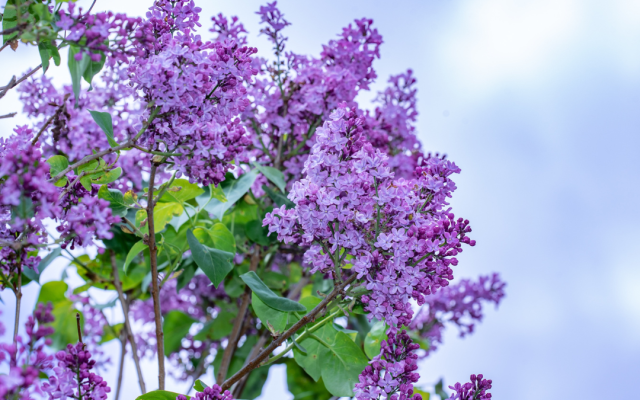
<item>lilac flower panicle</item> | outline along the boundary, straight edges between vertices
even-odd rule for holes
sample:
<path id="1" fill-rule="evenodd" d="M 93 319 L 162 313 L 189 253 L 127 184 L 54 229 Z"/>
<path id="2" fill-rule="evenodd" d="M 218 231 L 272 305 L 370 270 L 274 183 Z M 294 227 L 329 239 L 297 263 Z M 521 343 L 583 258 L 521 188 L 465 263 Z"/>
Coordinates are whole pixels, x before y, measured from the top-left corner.
<path id="1" fill-rule="evenodd" d="M 49 380 L 42 385 L 42 390 L 47 393 L 49 399 L 64 399 L 71 397 L 95 400 L 106 400 L 110 389 L 106 381 L 101 377 L 91 371 L 95 365 L 96 361 L 91 359 L 91 353 L 86 349 L 84 344 L 80 342 L 74 345 L 68 344 L 66 349 L 57 353 L 55 357 L 58 361 L 57 365 L 53 370 L 54 374 L 49 377 Z"/>
<path id="2" fill-rule="evenodd" d="M 415 351 L 420 347 L 417 343 L 413 343 L 406 330 L 398 331 L 395 327 L 388 330 L 389 339 L 381 341 L 381 353 L 375 357 L 359 376 L 359 381 L 355 386 L 354 393 L 357 400 L 383 399 L 394 400 L 422 400 L 422 395 L 413 393 L 413 385 L 419 378 L 417 362 L 418 356 Z"/>
<path id="3" fill-rule="evenodd" d="M 492 380 L 483 379 L 483 374 L 474 375 L 473 373 L 470 377 L 471 382 L 463 384 L 457 383 L 453 386 L 448 387 L 456 392 L 449 397 L 450 400 L 488 400 L 492 398 L 492 394 L 487 391 L 492 388 Z"/>
<path id="4" fill-rule="evenodd" d="M 51 303 L 46 305 L 38 304 L 33 315 L 29 316 L 25 326 L 27 337 L 26 342 L 22 336 L 18 336 L 15 344 L 0 343 L 0 365 L 8 362 L 8 374 L 0 374 L 0 398 L 5 399 L 15 398 L 26 399 L 31 399 L 43 394 L 40 383 L 40 374 L 49 372 L 53 366 L 53 356 L 47 353 L 47 346 L 51 344 L 51 339 L 47 338 L 55 331 L 50 325 L 54 320 Z"/>

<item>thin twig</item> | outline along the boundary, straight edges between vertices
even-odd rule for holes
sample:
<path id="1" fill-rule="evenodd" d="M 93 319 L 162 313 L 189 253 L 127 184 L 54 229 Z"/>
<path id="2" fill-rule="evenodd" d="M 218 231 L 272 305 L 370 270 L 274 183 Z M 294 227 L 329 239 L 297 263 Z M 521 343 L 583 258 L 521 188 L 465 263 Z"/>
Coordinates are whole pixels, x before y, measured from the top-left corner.
<path id="1" fill-rule="evenodd" d="M 14 117 L 17 113 L 18 112 L 12 112 L 14 113 L 10 113 L 5 115 L 0 116 L 0 119 L 10 118 Z"/>
<path id="2" fill-rule="evenodd" d="M 49 117 L 45 123 L 38 132 L 32 141 L 31 145 L 35 145 L 41 135 L 55 118 L 59 116 L 63 109 L 66 102 L 70 96 L 70 92 L 64 96 L 64 98 L 62 104 L 58 107 L 55 113 L 50 117 Z"/>
<path id="3" fill-rule="evenodd" d="M 158 277 L 157 260 L 157 248 L 155 240 L 154 220 L 153 211 L 154 206 L 153 193 L 155 181 L 155 177 L 158 164 L 152 162 L 150 173 L 147 209 L 147 217 L 149 233 L 148 248 L 149 246 L 152 278 L 152 294 L 154 306 L 154 315 L 156 331 L 157 350 L 159 373 L 158 377 L 160 390 L 164 390 L 165 386 L 164 344 L 164 340 L 162 326 L 162 319 L 160 307 Z"/>
<path id="4" fill-rule="evenodd" d="M 237 347 L 241 334 L 241 330 L 251 298 L 251 291 L 248 285 L 242 296 L 241 304 L 238 312 L 226 347 L 223 354 L 220 366 L 218 370 L 216 380 L 218 385 L 221 385 L 226 377 L 231 361 Z M 257 246 L 252 255 L 250 265 L 250 271 L 256 271 L 260 260 L 260 250 Z"/>
<path id="5" fill-rule="evenodd" d="M 0 88 L 1 92 L 0 93 L 0 98 L 3 98 L 7 91 L 15 87 L 21 83 L 36 72 L 41 68 L 42 68 L 42 64 L 40 64 L 40 65 L 36 67 L 22 77 L 18 80 L 16 81 L 14 76 L 8 85 L 4 87 Z"/>
<path id="6" fill-rule="evenodd" d="M 20 314 L 22 293 L 21 288 L 22 290 L 22 250 L 18 252 L 18 267 L 17 274 L 18 272 L 17 280 L 17 284 L 14 292 L 16 299 L 15 317 L 13 341 L 14 347 L 17 343 L 18 332 L 19 326 Z"/>
<path id="7" fill-rule="evenodd" d="M 119 400 L 122 384 L 125 357 L 126 355 L 126 345 L 127 341 L 125 332 L 123 331 L 120 336 L 121 350 L 121 355 L 119 363 L 119 368 L 118 373 L 117 384 L 115 392 L 115 400 Z"/>
<path id="8" fill-rule="evenodd" d="M 221 386 L 222 391 L 229 389 L 233 384 L 259 366 L 261 362 L 267 358 L 277 347 L 301 328 L 313 320 L 343 289 L 354 281 L 357 275 L 353 275 L 328 295 L 310 312 L 303 317 L 289 329 L 278 337 L 257 356 L 230 378 L 225 381 Z"/>
<path id="9" fill-rule="evenodd" d="M 124 328 L 133 353 L 133 358 L 138 376 L 139 383 L 142 394 L 146 394 L 146 387 L 141 369 L 137 347 L 129 319 L 129 315 L 128 302 L 125 298 L 120 280 L 114 251 L 110 249 L 111 256 L 111 260 L 114 282 L 114 286 L 118 294 L 124 316 Z"/>
<path id="10" fill-rule="evenodd" d="M 92 4 L 91 5 L 86 14 L 88 14 L 86 15 L 90 14 L 96 2 L 96 0 L 93 0 Z"/>

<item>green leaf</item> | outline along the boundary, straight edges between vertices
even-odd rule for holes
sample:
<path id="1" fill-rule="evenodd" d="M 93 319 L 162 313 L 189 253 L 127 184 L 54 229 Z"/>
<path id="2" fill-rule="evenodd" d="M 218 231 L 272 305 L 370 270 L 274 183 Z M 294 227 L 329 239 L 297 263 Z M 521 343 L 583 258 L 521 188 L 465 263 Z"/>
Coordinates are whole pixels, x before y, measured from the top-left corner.
<path id="1" fill-rule="evenodd" d="M 174 216 L 180 216 L 184 211 L 183 206 L 178 203 L 172 202 L 168 203 L 162 202 L 155 205 L 153 213 L 154 213 L 154 228 L 156 233 L 162 231 L 168 223 L 172 220 Z M 148 220 L 144 226 L 140 227 L 141 222 L 147 218 L 146 210 L 139 210 L 136 214 L 136 225 L 142 233 L 149 233 Z"/>
<path id="2" fill-rule="evenodd" d="M 46 72 L 49 66 L 49 60 L 51 57 L 51 52 L 50 52 L 48 44 L 45 42 L 39 42 L 38 45 L 39 54 L 41 59 L 43 74 Z"/>
<path id="3" fill-rule="evenodd" d="M 204 245 L 208 247 L 217 249 L 234 254 L 236 253 L 236 246 L 235 239 L 231 233 L 225 225 L 221 223 L 216 223 L 209 229 L 200 227 L 193 230 L 194 236 Z"/>
<path id="4" fill-rule="evenodd" d="M 106 184 L 102 185 L 98 192 L 98 197 L 105 200 L 109 201 L 111 210 L 113 215 L 126 216 L 129 208 L 125 203 L 124 196 L 120 190 L 116 189 L 109 189 Z"/>
<path id="5" fill-rule="evenodd" d="M 439 379 L 441 380 L 435 385 L 435 395 L 436 393 L 439 397 L 440 395 L 441 400 L 444 400 L 449 398 L 449 396 L 445 390 L 444 389 L 444 384 L 443 379 Z"/>
<path id="6" fill-rule="evenodd" d="M 137 255 L 144 250 L 148 248 L 148 246 L 141 240 L 140 240 L 132 246 L 127 255 L 125 261 L 123 268 L 123 269 L 126 275 L 128 272 L 128 267 Z"/>
<path id="7" fill-rule="evenodd" d="M 113 128 L 112 117 L 110 113 L 106 112 L 98 112 L 100 111 L 89 110 L 92 117 L 99 127 L 100 127 L 107 137 L 109 145 L 113 148 L 118 146 L 118 143 L 115 141 Z"/>
<path id="8" fill-rule="evenodd" d="M 423 400 L 430 400 L 431 393 L 425 391 L 415 386 L 414 385 L 413 390 L 415 394 L 419 394 L 421 395 Z"/>
<path id="9" fill-rule="evenodd" d="M 380 321 L 375 323 L 374 323 L 371 329 L 367 334 L 364 341 L 364 350 L 367 356 L 371 359 L 380 354 L 381 344 L 382 340 L 387 340 L 388 338 L 386 332 L 386 324 Z"/>
<path id="10" fill-rule="evenodd" d="M 217 315 L 215 319 L 207 323 L 194 337 L 195 340 L 203 341 L 207 339 L 215 340 L 219 340 L 227 336 L 232 332 L 234 319 L 238 314 L 226 311 L 222 311 Z"/>
<path id="11" fill-rule="evenodd" d="M 211 281 L 216 289 L 224 279 L 227 274 L 232 270 L 233 266 L 229 261 L 234 257 L 234 254 L 220 250 L 208 247 L 200 243 L 194 235 L 193 231 L 189 230 L 187 233 L 187 241 L 192 252 L 192 256 L 194 260 L 199 267 Z"/>
<path id="12" fill-rule="evenodd" d="M 81 88 L 81 80 L 90 62 L 90 58 L 86 51 L 83 54 L 82 58 L 79 62 L 75 59 L 75 55 L 81 51 L 79 47 L 75 45 L 70 45 L 68 59 L 68 65 L 71 76 L 73 92 L 74 92 L 76 108 L 77 108 L 79 103 L 78 101 Z"/>
<path id="13" fill-rule="evenodd" d="M 50 166 L 50 175 L 52 178 L 69 166 L 69 162 L 67 158 L 61 155 L 57 155 L 49 158 L 47 162 Z M 54 186 L 61 187 L 65 186 L 67 182 L 67 178 L 63 177 L 56 182 Z"/>
<path id="14" fill-rule="evenodd" d="M 182 204 L 186 201 L 193 199 L 199 196 L 204 193 L 204 190 L 197 185 L 191 183 L 185 179 L 176 179 L 168 189 L 163 195 L 159 201 L 162 202 L 176 202 Z"/>
<path id="15" fill-rule="evenodd" d="M 181 394 L 173 392 L 161 390 L 155 390 L 142 395 L 137 397 L 136 400 L 175 400 Z M 186 396 L 187 400 L 188 400 L 192 397 Z"/>
<path id="16" fill-rule="evenodd" d="M 329 351 L 323 354 L 320 361 L 322 372 L 322 378 L 328 391 L 335 396 L 341 397 L 344 396 L 349 397 L 353 396 L 353 389 L 356 383 L 358 383 L 360 374 L 368 364 L 368 360 L 364 355 L 359 347 L 343 332 L 339 332 L 334 336 L 329 329 L 318 330 L 316 336 L 321 338 L 323 342 L 329 345 Z"/>
<path id="17" fill-rule="evenodd" d="M 168 313 L 164 318 L 163 326 L 164 340 L 164 346 L 166 354 L 168 355 L 177 351 L 180 347 L 182 339 L 188 334 L 192 324 L 197 321 L 181 311 L 173 310 Z"/>
<path id="18" fill-rule="evenodd" d="M 277 332 L 283 332 L 287 325 L 289 313 L 280 311 L 270 307 L 260 300 L 254 291 L 252 294 L 252 306 L 254 311 L 265 327 L 270 327 Z"/>
<path id="19" fill-rule="evenodd" d="M 205 388 L 209 387 L 209 386 L 205 384 L 200 380 L 199 379 L 195 381 L 193 388 L 198 392 L 203 392 Z"/>
<path id="20" fill-rule="evenodd" d="M 278 207 L 282 207 L 284 205 L 286 209 L 291 209 L 295 208 L 295 203 L 288 199 L 283 193 L 277 192 L 271 188 L 263 184 L 262 188 Z"/>
<path id="21" fill-rule="evenodd" d="M 262 225 L 262 221 L 258 220 L 254 220 L 247 223 L 245 227 L 245 232 L 247 237 L 254 242 L 258 244 L 263 246 L 267 246 L 271 244 L 272 240 L 268 236 L 269 234 L 268 227 Z M 274 234 L 271 238 L 275 239 L 276 235 Z"/>
<path id="22" fill-rule="evenodd" d="M 314 382 L 313 378 L 308 375 L 294 360 L 289 359 L 286 361 L 287 375 L 287 386 L 290 393 L 294 395 L 294 400 L 305 400 L 328 399 L 332 396 L 326 389 L 321 377 L 318 382 Z"/>
<path id="23" fill-rule="evenodd" d="M 91 178 L 91 183 L 96 184 L 107 184 L 111 183 L 115 181 L 120 177 L 122 173 L 122 169 L 121 167 L 117 167 L 117 168 L 111 170 L 95 178 Z"/>
<path id="24" fill-rule="evenodd" d="M 263 166 L 259 164 L 254 162 L 253 164 L 262 174 L 279 188 L 281 192 L 285 193 L 285 185 L 286 187 L 285 179 L 283 173 L 279 170 L 273 167 Z"/>
<path id="25" fill-rule="evenodd" d="M 53 250 L 42 259 L 37 267 L 38 272 L 30 268 L 23 269 L 23 274 L 33 281 L 39 283 L 40 277 L 42 273 L 50 264 L 53 260 L 60 256 L 61 252 L 61 248 L 59 247 Z"/>
<path id="26" fill-rule="evenodd" d="M 76 343 L 78 339 L 77 330 L 76 313 L 78 313 L 73 304 L 65 295 L 68 289 L 68 285 L 62 281 L 53 281 L 42 284 L 37 303 L 47 304 L 50 301 L 53 305 L 52 313 L 55 319 L 51 326 L 56 330 L 52 337 L 52 347 L 56 349 L 62 349 L 69 343 Z"/>
<path id="27" fill-rule="evenodd" d="M 103 344 L 108 342 L 119 337 L 124 325 L 123 323 L 119 323 L 112 326 L 111 326 L 107 324 L 104 328 L 104 332 L 98 344 Z"/>
<path id="28" fill-rule="evenodd" d="M 3 17 L 2 22 L 2 30 L 5 31 L 9 29 L 13 28 L 17 26 L 17 19 L 16 0 L 8 0 L 5 5 Z M 3 35 L 3 46 L 9 41 L 17 37 L 17 32 Z"/>
<path id="29" fill-rule="evenodd" d="M 270 307 L 280 311 L 291 312 L 295 311 L 300 312 L 306 311 L 305 307 L 299 303 L 289 299 L 278 296 L 265 285 L 255 272 L 250 271 L 242 275 L 239 276 L 263 302 Z"/>
<path id="30" fill-rule="evenodd" d="M 205 208 L 209 212 L 214 215 L 217 219 L 221 221 L 226 211 L 233 206 L 233 204 L 244 196 L 250 189 L 258 175 L 258 170 L 255 169 L 243 175 L 238 179 L 227 179 L 220 184 L 227 200 L 225 203 L 213 198 Z"/>
<path id="31" fill-rule="evenodd" d="M 84 78 L 86 82 L 90 84 L 90 90 L 92 90 L 92 80 L 100 71 L 103 67 L 105 63 L 106 59 L 105 55 L 101 52 L 98 53 L 102 56 L 99 61 L 94 61 L 89 58 L 90 60 L 83 74 L 83 78 Z"/>

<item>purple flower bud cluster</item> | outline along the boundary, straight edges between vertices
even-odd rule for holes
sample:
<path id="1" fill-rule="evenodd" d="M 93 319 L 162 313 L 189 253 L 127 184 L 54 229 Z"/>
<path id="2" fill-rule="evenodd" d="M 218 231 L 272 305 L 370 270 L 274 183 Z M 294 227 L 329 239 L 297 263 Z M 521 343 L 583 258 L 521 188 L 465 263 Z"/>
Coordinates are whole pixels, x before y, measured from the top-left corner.
<path id="1" fill-rule="evenodd" d="M 426 302 L 417 313 L 409 328 L 420 331 L 421 336 L 429 340 L 430 345 L 427 354 L 437 349 L 437 345 L 442 343 L 442 333 L 447 323 L 455 324 L 458 328 L 461 337 L 473 333 L 476 322 L 481 322 L 483 317 L 483 302 L 494 303 L 497 307 L 505 295 L 504 290 L 506 283 L 501 280 L 499 274 L 495 273 L 489 276 L 480 276 L 477 281 L 466 279 L 442 289 L 434 294 L 426 297 Z"/>
<path id="2" fill-rule="evenodd" d="M 94 14 L 82 13 L 82 8 L 78 8 L 76 13 L 74 2 L 69 2 L 67 13 L 63 10 L 58 11 L 59 19 L 55 24 L 63 30 L 69 31 L 65 38 L 66 41 L 78 44 L 90 55 L 92 61 L 99 62 L 103 53 L 107 53 L 115 60 L 127 62 L 129 56 L 133 56 L 136 52 L 132 45 L 141 38 L 134 35 L 142 19 L 129 17 L 125 14 L 109 12 L 102 12 Z M 78 62 L 82 59 L 85 51 L 81 51 L 74 56 Z"/>
<path id="3" fill-rule="evenodd" d="M 457 383 L 453 386 L 448 387 L 456 392 L 449 397 L 450 400 L 488 400 L 492 398 L 492 394 L 487 392 L 492 386 L 492 380 L 483 379 L 483 374 L 474 375 L 473 373 L 470 377 L 471 382 L 466 383 L 463 385 Z"/>
<path id="4" fill-rule="evenodd" d="M 68 344 L 66 350 L 56 353 L 55 357 L 58 361 L 57 366 L 53 370 L 55 374 L 50 376 L 48 382 L 43 383 L 42 390 L 48 394 L 49 399 L 65 399 L 69 397 L 86 400 L 105 400 L 110 389 L 106 381 L 102 377 L 90 371 L 95 367 L 95 360 L 91 360 L 91 353 L 86 349 L 84 344 L 80 342 L 74 345 Z"/>
<path id="5" fill-rule="evenodd" d="M 450 266 L 457 265 L 456 255 L 462 251 L 462 243 L 476 245 L 465 235 L 471 231 L 467 220 L 456 219 L 449 209 L 444 209 L 455 185 L 449 176 L 460 169 L 449 161 L 433 157 L 428 158 L 416 171 L 417 178 L 412 181 L 401 179 L 395 181 L 387 163 L 387 156 L 366 142 L 362 119 L 353 111 L 341 106 L 331 114 L 331 120 L 316 130 L 316 141 L 305 164 L 305 177 L 294 184 L 289 197 L 296 205 L 295 209 L 277 208 L 267 214 L 263 222 L 270 232 L 277 232 L 279 240 L 311 247 L 305 254 L 305 261 L 313 273 L 319 271 L 336 277 L 346 265 L 352 263 L 352 269 L 372 293 L 361 298 L 371 316 L 385 321 L 392 326 L 409 325 L 413 312 L 409 301 L 412 297 L 420 304 L 424 303 L 426 296 L 447 285 L 454 276 Z"/>
<path id="6" fill-rule="evenodd" d="M 7 399 L 15 398 L 26 399 L 31 399 L 34 394 L 42 394 L 39 375 L 48 371 L 53 367 L 53 357 L 45 352 L 46 346 L 51 345 L 51 339 L 45 338 L 54 332 L 53 328 L 46 326 L 55 320 L 51 312 L 53 306 L 49 303 L 48 305 L 38 304 L 33 316 L 30 316 L 25 324 L 25 328 L 27 335 L 26 343 L 22 337 L 18 336 L 15 344 L 0 344 L 0 365 L 8 362 L 8 374 L 0 374 L 0 398 Z"/>
<path id="7" fill-rule="evenodd" d="M 234 41 L 240 46 L 247 46 L 247 32 L 243 24 L 239 22 L 239 18 L 236 16 L 231 17 L 230 20 L 220 13 L 216 16 L 212 17 L 213 27 L 208 31 L 215 33 L 217 36 L 213 39 L 217 42 Z"/>
<path id="8" fill-rule="evenodd" d="M 406 330 L 398 331 L 395 327 L 388 330 L 389 339 L 381 341 L 381 353 L 375 357 L 359 376 L 359 382 L 355 386 L 354 393 L 357 400 L 383 399 L 388 400 L 422 400 L 422 395 L 413 393 L 413 383 L 417 382 L 419 378 L 417 362 L 418 356 L 415 352 L 420 346 L 412 341 Z"/>
<path id="9" fill-rule="evenodd" d="M 196 393 L 192 398 L 198 400 L 233 400 L 231 393 L 227 390 L 222 393 L 220 386 L 215 384 L 211 387 L 207 387 L 201 392 Z M 176 400 L 187 400 L 187 397 L 184 395 L 178 395 Z"/>
<path id="10" fill-rule="evenodd" d="M 192 32 L 198 24 L 200 9 L 191 1 L 180 0 L 175 2 L 157 1 L 147 14 L 148 19 L 141 27 L 142 35 L 157 38 L 140 48 L 141 57 L 129 67 L 130 79 L 135 89 L 145 102 L 159 108 L 159 114 L 140 141 L 148 150 L 177 154 L 174 158 L 175 166 L 179 173 L 188 176 L 191 181 L 207 185 L 221 182 L 229 168 L 229 164 L 250 142 L 240 121 L 235 117 L 249 105 L 243 82 L 250 81 L 257 72 L 251 65 L 256 48 L 240 47 L 235 41 L 213 42 L 204 42 Z"/>

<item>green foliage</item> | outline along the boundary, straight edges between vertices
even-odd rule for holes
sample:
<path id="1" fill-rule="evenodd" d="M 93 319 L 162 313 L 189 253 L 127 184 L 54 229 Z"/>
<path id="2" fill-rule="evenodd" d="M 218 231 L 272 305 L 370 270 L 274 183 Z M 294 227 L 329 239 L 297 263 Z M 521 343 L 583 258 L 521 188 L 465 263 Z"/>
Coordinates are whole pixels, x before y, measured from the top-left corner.
<path id="1" fill-rule="evenodd" d="M 57 155 L 49 158 L 47 162 L 50 166 L 50 175 L 51 177 L 55 176 L 69 166 L 69 162 L 67 158 L 61 155 Z M 61 187 L 66 185 L 68 181 L 66 177 L 63 177 L 56 182 L 54 186 Z"/>
<path id="2" fill-rule="evenodd" d="M 312 378 L 292 359 L 288 359 L 286 362 L 287 372 L 287 384 L 289 392 L 294 395 L 294 400 L 305 400 L 328 399 L 332 396 L 327 390 L 321 377 L 317 382 Z"/>
<path id="3" fill-rule="evenodd" d="M 81 91 L 81 80 L 88 66 L 91 61 L 89 54 L 84 51 L 80 62 L 75 59 L 76 54 L 80 53 L 81 49 L 80 47 L 75 45 L 71 45 L 69 49 L 68 60 L 68 67 L 70 72 L 72 83 L 72 88 L 74 93 L 76 106 L 78 108 L 80 89 Z"/>
<path id="4" fill-rule="evenodd" d="M 255 272 L 250 271 L 240 276 L 240 277 L 263 302 L 268 306 L 277 310 L 287 312 L 291 312 L 295 311 L 299 312 L 306 311 L 305 307 L 299 303 L 289 299 L 278 296 L 265 285 Z"/>
<path id="5" fill-rule="evenodd" d="M 42 41 L 38 43 L 38 48 L 43 68 L 43 73 L 47 71 L 49 66 L 49 62 L 51 58 L 53 58 L 55 65 L 59 66 L 61 62 L 61 58 L 58 50 L 54 42 L 48 41 Z"/>
<path id="6" fill-rule="evenodd" d="M 233 267 L 230 261 L 235 254 L 224 251 L 203 245 L 194 235 L 193 231 L 189 230 L 187 233 L 187 241 L 192 252 L 192 257 L 198 266 L 211 281 L 214 287 L 218 287 Z"/>
<path id="7" fill-rule="evenodd" d="M 281 192 L 285 193 L 285 187 L 286 185 L 284 175 L 281 171 L 273 167 L 263 166 L 259 164 L 254 162 L 253 165 L 268 179 L 279 188 Z"/>
<path id="8" fill-rule="evenodd" d="M 358 381 L 358 376 L 368 364 L 368 360 L 357 345 L 343 332 L 337 331 L 332 324 L 326 324 L 300 344 L 306 349 L 306 354 L 298 349 L 294 349 L 294 360 L 317 382 L 321 376 L 328 391 L 335 396 L 344 396 L 349 397 L 353 396 L 353 387 Z"/>
<path id="9" fill-rule="evenodd" d="M 121 332 L 124 327 L 124 323 L 119 323 L 114 325 L 110 325 L 106 324 L 103 328 L 104 332 L 99 343 L 99 344 L 103 344 L 115 339 L 116 339 L 120 336 Z"/>
<path id="10" fill-rule="evenodd" d="M 226 180 L 219 184 L 227 200 L 225 203 L 213 198 L 205 208 L 209 212 L 214 215 L 217 219 L 222 221 L 225 212 L 236 202 L 244 196 L 249 190 L 257 177 L 259 172 L 256 168 L 243 175 L 238 179 L 234 179 L 228 175 Z"/>
<path id="11" fill-rule="evenodd" d="M 369 332 L 366 336 L 364 342 L 364 350 L 367 356 L 371 359 L 380 354 L 381 344 L 382 340 L 388 339 L 386 332 L 386 326 L 384 322 L 379 321 L 379 322 L 374 323 Z"/>
<path id="12" fill-rule="evenodd" d="M 90 84 L 90 90 L 92 90 L 92 79 L 100 72 L 104 65 L 106 60 L 105 54 L 101 51 L 93 54 L 100 54 L 101 56 L 100 60 L 96 61 L 90 60 L 85 70 L 84 69 L 83 77 L 86 82 Z M 108 45 L 108 41 L 105 41 L 105 44 Z M 111 144 L 111 140 L 109 143 Z"/>
<path id="13" fill-rule="evenodd" d="M 141 240 L 140 240 L 132 246 L 127 255 L 123 266 L 123 270 L 127 275 L 128 271 L 128 267 L 138 254 L 144 250 L 148 248 L 148 246 Z"/>
<path id="14" fill-rule="evenodd" d="M 448 399 L 450 397 L 444 389 L 444 384 L 443 379 L 439 379 L 441 380 L 435 385 L 435 394 L 437 394 L 441 399 L 442 400 Z"/>
<path id="15" fill-rule="evenodd" d="M 163 326 L 164 340 L 164 348 L 167 355 L 179 350 L 182 339 L 188 334 L 192 324 L 197 321 L 181 311 L 173 310 L 168 313 L 164 318 Z"/>
<path id="16" fill-rule="evenodd" d="M 107 138 L 109 145 L 113 148 L 118 146 L 118 143 L 115 141 L 111 114 L 107 112 L 102 112 L 90 110 L 89 111 L 92 117 L 105 134 Z"/>
<path id="17" fill-rule="evenodd" d="M 286 206 L 286 209 L 291 209 L 295 207 L 295 205 L 292 201 L 287 198 L 287 196 L 282 193 L 277 192 L 271 188 L 263 184 L 262 188 L 277 206 L 280 207 L 284 205 Z"/>
<path id="18" fill-rule="evenodd" d="M 52 347 L 56 349 L 61 349 L 70 343 L 74 343 L 78 342 L 76 315 L 79 311 L 75 309 L 74 304 L 65 295 L 68 289 L 68 285 L 62 281 L 52 281 L 42 285 L 37 301 L 37 303 L 47 304 L 51 302 L 53 306 L 52 313 L 55 319 L 51 326 L 56 330 L 51 337 L 52 341 Z"/>
<path id="19" fill-rule="evenodd" d="M 193 388 L 198 392 L 203 392 L 205 388 L 209 387 L 208 385 L 204 384 L 201 380 L 197 379 L 194 383 L 194 384 Z"/>
<path id="20" fill-rule="evenodd" d="M 113 215 L 126 216 L 128 212 L 129 208 L 125 201 L 124 196 L 120 190 L 116 189 L 111 189 L 105 184 L 99 189 L 98 196 L 100 198 L 108 201 Z"/>
<path id="21" fill-rule="evenodd" d="M 185 211 L 181 204 L 174 202 L 158 202 L 153 209 L 153 219 L 155 232 L 161 232 L 173 218 L 175 216 L 179 216 Z M 136 213 L 135 224 L 142 233 L 148 233 L 149 231 L 147 217 L 147 210 L 138 210 Z"/>
<path id="22" fill-rule="evenodd" d="M 194 336 L 195 340 L 203 341 L 207 339 L 215 340 L 219 340 L 229 335 L 233 328 L 233 323 L 236 316 L 237 318 L 237 312 L 221 311 L 214 320 L 211 321 L 204 325 L 200 332 Z"/>
<path id="23" fill-rule="evenodd" d="M 187 201 L 195 198 L 206 192 L 197 185 L 191 183 L 185 179 L 175 179 L 172 184 L 163 195 L 158 202 L 174 202 L 182 204 Z"/>
<path id="24" fill-rule="evenodd" d="M 161 390 L 155 390 L 147 393 L 137 397 L 136 400 L 175 400 L 181 394 L 173 392 Z M 186 396 L 187 400 L 191 398 L 190 396 Z"/>
<path id="25" fill-rule="evenodd" d="M 269 330 L 274 333 L 280 333 L 284 331 L 287 325 L 289 313 L 287 312 L 280 311 L 270 307 L 260 300 L 254 291 L 252 294 L 252 306 L 254 311 L 264 326 L 268 327 Z"/>

